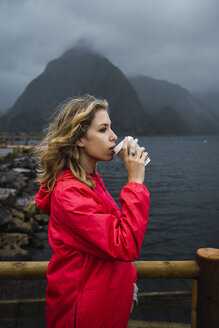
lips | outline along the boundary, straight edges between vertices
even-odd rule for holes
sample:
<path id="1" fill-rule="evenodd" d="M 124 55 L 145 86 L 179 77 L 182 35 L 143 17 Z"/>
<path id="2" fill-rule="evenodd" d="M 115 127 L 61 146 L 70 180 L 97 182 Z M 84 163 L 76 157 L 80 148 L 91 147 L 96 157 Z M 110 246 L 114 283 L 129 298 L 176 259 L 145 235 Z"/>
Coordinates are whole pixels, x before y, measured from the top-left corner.
<path id="1" fill-rule="evenodd" d="M 113 150 L 114 150 L 114 149 L 116 145 L 114 145 L 108 149 Z"/>

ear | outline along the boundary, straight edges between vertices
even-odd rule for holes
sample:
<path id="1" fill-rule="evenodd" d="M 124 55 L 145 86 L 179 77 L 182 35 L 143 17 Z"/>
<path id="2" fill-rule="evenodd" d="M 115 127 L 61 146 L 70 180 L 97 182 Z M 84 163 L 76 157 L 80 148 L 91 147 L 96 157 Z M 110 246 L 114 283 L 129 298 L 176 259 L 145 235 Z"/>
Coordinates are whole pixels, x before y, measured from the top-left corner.
<path id="1" fill-rule="evenodd" d="M 84 138 L 80 138 L 76 143 L 78 147 L 84 147 Z"/>

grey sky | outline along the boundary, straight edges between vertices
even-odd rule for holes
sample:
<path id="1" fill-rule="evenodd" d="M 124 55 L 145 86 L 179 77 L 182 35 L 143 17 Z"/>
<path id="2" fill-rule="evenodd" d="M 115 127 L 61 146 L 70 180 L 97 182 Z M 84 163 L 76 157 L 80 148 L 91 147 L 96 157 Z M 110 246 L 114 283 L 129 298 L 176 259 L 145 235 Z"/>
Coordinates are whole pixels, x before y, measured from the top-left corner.
<path id="1" fill-rule="evenodd" d="M 60 56 L 67 49 L 73 46 L 75 42 L 82 38 L 88 39 L 93 46 L 107 57 L 127 75 L 141 74 L 179 84 L 192 92 L 201 90 L 206 91 L 213 89 L 219 90 L 219 0 L 213 0 L 92 0 L 9 0 L 0 0 L 0 109 L 11 106 L 30 81 L 41 73 L 49 61 Z"/>

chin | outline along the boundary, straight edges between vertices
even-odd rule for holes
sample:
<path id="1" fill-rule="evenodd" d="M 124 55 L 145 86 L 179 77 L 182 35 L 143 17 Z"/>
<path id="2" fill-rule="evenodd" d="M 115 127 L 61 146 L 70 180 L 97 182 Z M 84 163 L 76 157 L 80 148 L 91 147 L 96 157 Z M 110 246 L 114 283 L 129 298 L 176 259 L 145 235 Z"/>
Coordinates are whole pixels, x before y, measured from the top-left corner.
<path id="1" fill-rule="evenodd" d="M 115 154 L 110 155 L 112 156 L 107 156 L 107 157 L 103 159 L 103 158 L 99 160 L 102 161 L 107 162 L 112 160 L 113 159 L 113 155 Z"/>

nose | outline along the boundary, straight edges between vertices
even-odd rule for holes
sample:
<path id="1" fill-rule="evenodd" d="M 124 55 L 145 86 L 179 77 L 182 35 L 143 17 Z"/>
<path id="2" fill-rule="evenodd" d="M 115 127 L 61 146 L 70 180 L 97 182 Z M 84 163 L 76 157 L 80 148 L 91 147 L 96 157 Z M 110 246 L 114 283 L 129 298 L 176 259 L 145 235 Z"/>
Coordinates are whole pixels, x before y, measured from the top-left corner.
<path id="1" fill-rule="evenodd" d="M 117 135 L 112 131 L 114 130 L 111 130 L 111 134 L 110 139 L 114 141 L 116 141 L 118 139 Z"/>

